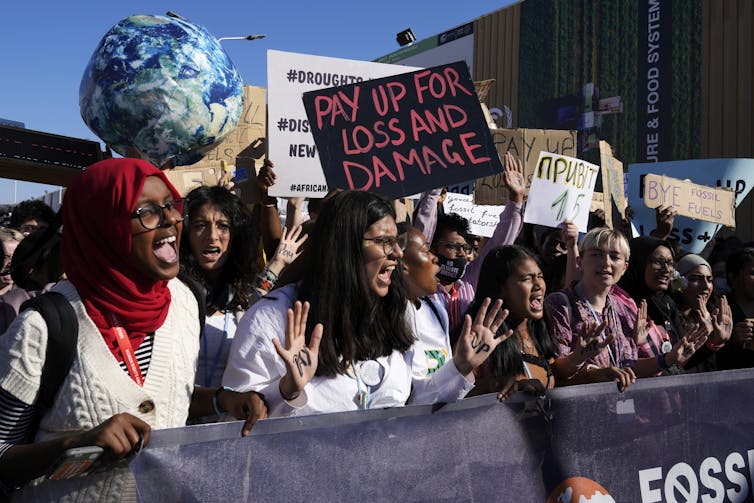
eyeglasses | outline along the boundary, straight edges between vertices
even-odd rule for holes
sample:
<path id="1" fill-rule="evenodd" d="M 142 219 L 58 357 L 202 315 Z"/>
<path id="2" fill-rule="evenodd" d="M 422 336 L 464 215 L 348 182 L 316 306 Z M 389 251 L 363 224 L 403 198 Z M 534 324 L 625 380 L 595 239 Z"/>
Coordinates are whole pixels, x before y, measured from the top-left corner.
<path id="1" fill-rule="evenodd" d="M 441 245 L 453 250 L 457 253 L 461 253 L 461 251 L 468 253 L 472 251 L 472 246 L 467 244 L 459 243 L 452 243 L 444 241 L 438 241 L 438 245 Z"/>
<path id="2" fill-rule="evenodd" d="M 381 246 L 383 252 L 386 256 L 392 253 L 397 245 L 401 245 L 401 249 L 405 248 L 405 235 L 402 235 L 403 239 L 397 236 L 380 236 L 372 238 L 363 238 L 364 243 L 363 246 L 368 247 L 372 245 L 372 243 Z"/>
<path id="3" fill-rule="evenodd" d="M 648 262 L 652 267 L 652 268 L 656 270 L 660 270 L 664 268 L 674 269 L 674 261 L 671 259 L 663 259 L 651 257 L 648 258 Z"/>
<path id="4" fill-rule="evenodd" d="M 153 203 L 148 203 L 138 209 L 132 214 L 131 218 L 138 218 L 142 226 L 148 230 L 153 230 L 163 226 L 164 222 L 164 210 L 174 210 L 180 214 L 180 222 L 185 218 L 184 209 L 184 199 L 176 199 L 160 205 Z"/>

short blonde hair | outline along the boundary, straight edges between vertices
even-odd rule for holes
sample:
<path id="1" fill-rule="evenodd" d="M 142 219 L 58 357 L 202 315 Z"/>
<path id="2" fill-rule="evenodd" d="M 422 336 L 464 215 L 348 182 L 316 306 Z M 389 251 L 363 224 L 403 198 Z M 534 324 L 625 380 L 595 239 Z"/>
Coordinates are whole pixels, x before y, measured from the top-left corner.
<path id="1" fill-rule="evenodd" d="M 24 239 L 25 236 L 19 231 L 15 229 L 0 226 L 0 242 L 12 241 L 14 240 L 19 242 Z"/>
<path id="2" fill-rule="evenodd" d="M 586 233 L 579 246 L 579 251 L 582 255 L 586 249 L 599 249 L 604 243 L 608 246 L 616 244 L 619 250 L 624 256 L 627 262 L 630 257 L 630 247 L 628 241 L 622 232 L 606 227 L 598 227 L 592 229 Z"/>

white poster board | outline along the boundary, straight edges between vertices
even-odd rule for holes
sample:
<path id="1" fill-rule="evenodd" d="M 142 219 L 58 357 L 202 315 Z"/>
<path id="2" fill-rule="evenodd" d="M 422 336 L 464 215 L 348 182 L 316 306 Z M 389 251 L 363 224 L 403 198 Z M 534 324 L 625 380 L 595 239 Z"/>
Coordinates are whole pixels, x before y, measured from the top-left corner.
<path id="1" fill-rule="evenodd" d="M 456 213 L 468 220 L 470 225 L 470 232 L 475 235 L 483 237 L 491 237 L 499 221 L 499 217 L 505 207 L 501 205 L 475 205 L 473 202 L 473 194 L 459 194 L 447 192 L 443 205 L 445 213 Z"/>
<path id="2" fill-rule="evenodd" d="M 597 166 L 576 158 L 542 151 L 540 154 L 536 169 L 533 174 L 523 222 L 555 227 L 565 220 L 573 221 L 578 227 L 580 232 L 587 232 L 588 219 L 596 181 L 601 169 Z"/>
<path id="3" fill-rule="evenodd" d="M 376 78 L 380 78 L 417 70 L 411 67 L 269 50 L 267 54 L 268 102 L 268 158 L 275 163 L 276 183 L 270 189 L 270 195 L 284 197 L 324 197 L 328 190 L 302 100 L 303 92 L 339 86 Z"/>

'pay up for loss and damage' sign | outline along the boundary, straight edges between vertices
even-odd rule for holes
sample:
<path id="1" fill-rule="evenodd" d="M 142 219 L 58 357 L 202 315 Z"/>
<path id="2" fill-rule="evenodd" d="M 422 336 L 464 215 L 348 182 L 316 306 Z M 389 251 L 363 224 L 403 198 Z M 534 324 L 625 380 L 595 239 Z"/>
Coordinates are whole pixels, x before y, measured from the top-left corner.
<path id="1" fill-rule="evenodd" d="M 500 172 L 503 168 L 493 142 L 465 61 L 385 78 L 304 93 L 304 105 L 329 187 L 378 192 L 393 199 L 437 187 L 450 185 Z"/>
<path id="2" fill-rule="evenodd" d="M 673 206 L 680 215 L 731 227 L 735 227 L 735 193 L 732 189 L 720 187 L 715 188 L 697 184 L 687 180 L 682 180 L 654 174 L 646 174 L 644 178 L 644 202 L 648 208 L 655 208 L 661 206 Z"/>
<path id="3" fill-rule="evenodd" d="M 541 152 L 532 180 L 527 204 L 524 216 L 524 222 L 554 227 L 566 220 L 574 222 L 582 233 L 587 231 L 589 213 L 597 177 L 600 171 L 599 167 L 579 159 L 545 152 Z"/>

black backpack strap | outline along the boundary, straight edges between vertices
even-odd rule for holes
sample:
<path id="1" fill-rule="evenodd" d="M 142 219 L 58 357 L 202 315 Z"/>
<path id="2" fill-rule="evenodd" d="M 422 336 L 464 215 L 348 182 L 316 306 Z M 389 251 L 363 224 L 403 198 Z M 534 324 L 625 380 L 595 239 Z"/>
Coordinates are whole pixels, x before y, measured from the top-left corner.
<path id="1" fill-rule="evenodd" d="M 46 322 L 48 335 L 46 356 L 41 377 L 39 396 L 36 403 L 37 408 L 42 410 L 51 408 L 58 390 L 69 372 L 75 356 L 78 337 L 78 321 L 74 308 L 63 294 L 55 292 L 47 292 L 24 302 L 19 310 L 35 309 L 40 313 Z"/>
<path id="2" fill-rule="evenodd" d="M 203 337 L 207 312 L 206 299 L 206 292 L 202 285 L 197 281 L 189 276 L 185 271 L 181 270 L 178 275 L 178 277 L 192 292 L 196 298 L 198 305 L 200 329 L 200 337 Z"/>

